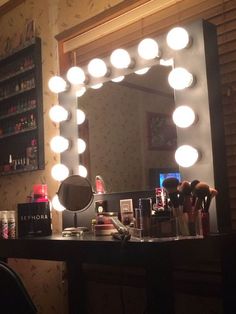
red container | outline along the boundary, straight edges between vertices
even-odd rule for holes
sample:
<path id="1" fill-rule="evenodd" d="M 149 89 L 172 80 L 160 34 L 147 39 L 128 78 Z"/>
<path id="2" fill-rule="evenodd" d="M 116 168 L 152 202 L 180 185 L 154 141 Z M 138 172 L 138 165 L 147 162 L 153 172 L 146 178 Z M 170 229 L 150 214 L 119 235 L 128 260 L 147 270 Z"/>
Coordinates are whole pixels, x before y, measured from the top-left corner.
<path id="1" fill-rule="evenodd" d="M 33 198 L 34 202 L 47 202 L 48 200 L 47 185 L 45 184 L 37 184 L 33 186 Z"/>

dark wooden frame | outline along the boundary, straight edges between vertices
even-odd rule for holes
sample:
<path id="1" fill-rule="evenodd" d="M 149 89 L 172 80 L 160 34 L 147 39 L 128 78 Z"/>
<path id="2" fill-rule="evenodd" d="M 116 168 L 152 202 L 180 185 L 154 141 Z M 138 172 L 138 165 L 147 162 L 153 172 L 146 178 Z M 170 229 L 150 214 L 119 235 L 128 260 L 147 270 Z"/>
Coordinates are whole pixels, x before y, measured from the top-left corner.
<path id="1" fill-rule="evenodd" d="M 9 1 L 0 7 L 0 17 L 4 15 L 9 12 L 9 11 L 13 9 L 25 1 L 26 0 L 9 0 Z"/>

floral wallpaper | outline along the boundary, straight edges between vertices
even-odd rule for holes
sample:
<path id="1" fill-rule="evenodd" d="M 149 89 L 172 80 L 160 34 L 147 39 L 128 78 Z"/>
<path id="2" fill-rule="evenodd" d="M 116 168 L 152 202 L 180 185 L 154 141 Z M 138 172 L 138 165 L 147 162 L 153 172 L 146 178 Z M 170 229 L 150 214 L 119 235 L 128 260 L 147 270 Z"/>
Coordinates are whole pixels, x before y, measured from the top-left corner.
<path id="1" fill-rule="evenodd" d="M 84 0 L 78 1 L 74 0 L 44 0 L 40 1 L 32 0 L 27 0 L 0 18 L 0 26 L 3 31 L 0 34 L 0 56 L 5 52 L 3 50 L 6 46 L 6 42 L 10 41 L 12 49 L 19 44 L 22 35 L 25 31 L 26 24 L 31 20 L 35 22 L 36 33 L 42 40 L 42 59 L 43 81 L 43 102 L 45 137 L 45 170 L 36 171 L 28 173 L 13 175 L 5 177 L 0 177 L 0 199 L 1 201 L 0 210 L 15 210 L 18 203 L 25 202 L 27 197 L 30 193 L 33 185 L 37 183 L 46 183 L 48 187 L 49 199 L 53 196 L 58 188 L 58 183 L 54 181 L 51 177 L 50 171 L 52 166 L 59 161 L 59 155 L 52 153 L 49 147 L 49 142 L 51 138 L 59 133 L 59 126 L 52 123 L 49 119 L 48 112 L 51 106 L 57 102 L 57 98 L 50 92 L 47 86 L 48 79 L 58 71 L 57 45 L 54 36 L 60 32 L 85 20 L 99 13 L 120 2 L 119 0 L 104 0 L 100 1 L 92 0 Z M 30 260 L 17 260 L 13 259 L 9 262 L 21 275 L 35 303 L 38 307 L 40 313 L 44 313 L 49 314 L 53 313 L 62 314 L 67 313 L 66 290 L 63 277 L 64 269 L 64 263 L 55 262 Z M 52 216 L 54 233 L 61 231 L 61 214 L 53 211 Z"/>

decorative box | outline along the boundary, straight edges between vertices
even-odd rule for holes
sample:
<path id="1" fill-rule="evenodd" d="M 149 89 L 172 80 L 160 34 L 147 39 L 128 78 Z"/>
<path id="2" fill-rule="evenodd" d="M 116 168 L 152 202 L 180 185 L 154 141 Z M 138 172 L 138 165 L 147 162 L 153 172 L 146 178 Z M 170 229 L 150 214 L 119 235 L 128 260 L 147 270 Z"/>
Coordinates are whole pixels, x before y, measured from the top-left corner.
<path id="1" fill-rule="evenodd" d="M 47 236 L 52 234 L 51 217 L 50 206 L 49 202 L 37 202 L 33 203 L 24 203 L 18 204 L 18 237 L 28 236 L 32 237 L 41 236 Z"/>

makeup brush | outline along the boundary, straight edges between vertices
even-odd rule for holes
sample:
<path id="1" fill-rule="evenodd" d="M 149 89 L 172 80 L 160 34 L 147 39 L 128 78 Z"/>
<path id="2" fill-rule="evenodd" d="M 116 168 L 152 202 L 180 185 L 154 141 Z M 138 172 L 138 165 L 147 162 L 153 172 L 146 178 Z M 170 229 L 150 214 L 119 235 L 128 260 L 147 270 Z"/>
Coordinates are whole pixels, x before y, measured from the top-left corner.
<path id="1" fill-rule="evenodd" d="M 189 235 L 187 225 L 183 218 L 183 196 L 181 192 L 178 189 L 179 184 L 180 184 L 178 179 L 176 178 L 171 177 L 166 179 L 163 182 L 163 186 L 166 190 L 167 192 L 173 207 L 173 215 L 176 219 L 175 224 L 176 222 L 176 234 L 179 235 L 179 234 L 184 235 Z"/>
<path id="2" fill-rule="evenodd" d="M 192 190 L 191 185 L 188 181 L 184 181 L 179 185 L 178 190 L 179 190 L 181 194 L 181 198 L 183 198 L 183 211 L 186 212 L 190 211 L 191 209 L 191 192 Z"/>
<path id="3" fill-rule="evenodd" d="M 210 192 L 208 196 L 207 197 L 206 203 L 205 206 L 204 211 L 207 212 L 209 211 L 210 205 L 212 199 L 217 196 L 218 192 L 216 189 L 212 188 L 210 188 Z"/>
<path id="4" fill-rule="evenodd" d="M 193 191 L 195 187 L 200 181 L 195 179 L 196 180 L 194 180 L 190 183 L 192 194 L 192 205 L 194 205 L 196 200 L 196 198 L 193 194 Z"/>
<path id="5" fill-rule="evenodd" d="M 177 188 L 179 184 L 179 180 L 178 179 L 173 177 L 168 177 L 170 178 L 166 178 L 163 182 L 163 186 L 167 192 L 171 202 L 174 208 L 178 208 L 179 204 L 179 193 Z"/>
<path id="6" fill-rule="evenodd" d="M 200 182 L 196 184 L 192 193 L 193 193 L 193 197 L 194 195 L 196 199 L 194 206 L 194 210 L 196 211 L 200 209 L 204 209 L 206 206 L 206 198 L 209 198 L 210 196 L 210 190 L 209 185 L 203 182 Z"/>
<path id="7" fill-rule="evenodd" d="M 187 236 L 190 234 L 189 229 L 188 223 L 191 218 L 191 217 L 190 213 L 192 209 L 191 202 L 191 187 L 189 182 L 187 181 L 182 181 L 180 185 L 178 187 L 179 193 L 180 191 L 179 202 L 179 215 L 178 220 L 179 218 L 179 223 L 181 234 Z"/>

